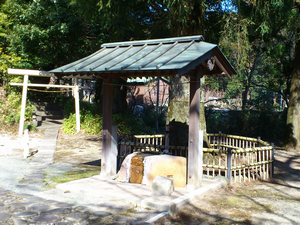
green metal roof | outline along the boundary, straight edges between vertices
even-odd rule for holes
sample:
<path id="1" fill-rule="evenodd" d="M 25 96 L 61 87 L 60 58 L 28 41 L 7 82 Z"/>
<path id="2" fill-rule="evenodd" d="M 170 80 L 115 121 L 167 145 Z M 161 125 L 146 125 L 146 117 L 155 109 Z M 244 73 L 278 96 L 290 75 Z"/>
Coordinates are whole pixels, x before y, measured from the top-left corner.
<path id="1" fill-rule="evenodd" d="M 236 73 L 219 49 L 217 45 L 205 42 L 202 36 L 199 36 L 181 37 L 177 38 L 157 39 L 141 41 L 120 42 L 103 44 L 100 50 L 86 57 L 66 65 L 49 71 L 55 73 L 97 73 L 118 72 L 147 71 L 170 70 L 176 70 L 178 75 L 182 75 L 214 56 L 218 55 L 224 58 L 220 60 L 226 63 L 225 68 L 229 68 L 229 71 L 223 71 L 229 76 Z"/>

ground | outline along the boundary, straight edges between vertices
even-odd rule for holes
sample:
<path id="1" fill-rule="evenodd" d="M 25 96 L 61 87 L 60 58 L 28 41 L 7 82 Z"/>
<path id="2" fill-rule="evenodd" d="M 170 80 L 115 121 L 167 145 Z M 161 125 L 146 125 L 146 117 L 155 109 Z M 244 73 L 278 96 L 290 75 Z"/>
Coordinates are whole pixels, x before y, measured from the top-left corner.
<path id="1" fill-rule="evenodd" d="M 300 224 L 300 154 L 291 150 L 287 151 L 279 148 L 276 148 L 275 177 L 267 181 L 260 181 L 241 183 L 236 183 L 208 194 L 204 197 L 196 198 L 180 208 L 177 214 L 172 215 L 157 222 L 157 224 L 249 224 Z M 94 168 L 100 171 L 100 156 L 101 140 L 99 136 L 91 136 L 77 135 L 73 136 L 60 133 L 58 138 L 57 149 L 54 160 L 58 162 L 66 161 L 80 167 L 88 169 Z"/>
<path id="2" fill-rule="evenodd" d="M 160 225 L 169 222 L 180 224 L 269 224 L 300 224 L 300 155 L 295 152 L 276 149 L 275 176 L 268 181 L 261 181 L 241 183 L 236 183 L 223 189 L 220 189 L 200 198 L 196 198 L 186 205 L 181 208 L 178 213 L 160 221 Z"/>
<path id="3" fill-rule="evenodd" d="M 93 167 L 98 167 L 100 174 L 100 160 L 101 156 L 102 138 L 100 135 L 84 135 L 80 134 L 72 135 L 67 135 L 60 131 L 58 135 L 56 151 L 54 159 L 54 162 L 62 162 L 62 161 L 70 163 L 80 167 L 85 167 L 89 168 Z"/>
<path id="4" fill-rule="evenodd" d="M 268 181 L 261 181 L 241 183 L 235 183 L 222 189 L 212 192 L 203 197 L 196 197 L 191 201 L 179 209 L 178 213 L 171 215 L 156 222 L 156 224 L 258 224 L 300 224 L 300 153 L 291 150 L 287 151 L 280 148 L 276 149 L 275 176 Z M 69 165 L 62 167 L 74 172 L 64 175 L 66 177 L 75 175 L 75 178 L 80 178 L 82 170 L 84 175 L 89 171 L 91 175 L 100 174 L 101 142 L 101 137 L 96 135 L 94 136 L 86 135 L 68 135 L 60 132 L 57 141 L 57 148 L 54 157 L 54 164 Z M 65 181 L 56 180 L 48 173 L 48 182 L 53 185 Z M 30 136 L 38 137 L 43 135 L 38 133 Z"/>

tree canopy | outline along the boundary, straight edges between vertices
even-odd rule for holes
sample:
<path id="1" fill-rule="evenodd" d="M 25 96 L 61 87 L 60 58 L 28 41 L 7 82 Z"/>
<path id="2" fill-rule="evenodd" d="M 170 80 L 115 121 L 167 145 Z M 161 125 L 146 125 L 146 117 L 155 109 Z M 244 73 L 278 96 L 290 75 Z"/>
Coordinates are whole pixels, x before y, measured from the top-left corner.
<path id="1" fill-rule="evenodd" d="M 270 1 L 258 0 L 120 0 L 113 1 L 107 0 L 2 0 L 0 3 L 1 10 L 0 19 L 0 78 L 2 82 L 9 79 L 6 74 L 6 69 L 10 67 L 28 68 L 49 70 L 81 58 L 99 49 L 101 44 L 105 42 L 159 38 L 190 35 L 203 35 L 206 41 L 218 44 L 225 55 L 236 69 L 237 74 L 229 80 L 225 78 L 211 78 L 204 83 L 214 89 L 226 89 L 226 98 L 242 98 L 242 110 L 247 111 L 251 109 L 262 110 L 277 110 L 284 109 L 273 101 L 278 95 L 293 110 L 289 112 L 291 118 L 297 114 L 291 112 L 299 109 L 299 64 L 299 42 L 300 0 L 274 0 Z M 291 134 L 300 127 L 294 123 L 298 119 L 287 121 L 292 125 Z M 290 140 L 297 139 L 300 144 L 300 137 L 294 137 L 288 134 Z"/>

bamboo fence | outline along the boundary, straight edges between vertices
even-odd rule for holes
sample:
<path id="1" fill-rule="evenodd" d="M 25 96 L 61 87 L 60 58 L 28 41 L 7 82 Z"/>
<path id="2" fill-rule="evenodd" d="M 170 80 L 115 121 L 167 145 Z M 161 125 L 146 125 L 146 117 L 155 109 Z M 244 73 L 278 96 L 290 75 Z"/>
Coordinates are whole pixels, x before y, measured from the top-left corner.
<path id="1" fill-rule="evenodd" d="M 274 147 L 267 142 L 260 140 L 260 138 L 251 138 L 233 135 L 228 135 L 220 133 L 215 134 L 208 134 L 208 139 L 210 143 L 210 148 L 203 148 L 203 174 L 209 176 L 223 176 L 228 178 L 229 182 L 242 182 L 254 180 L 265 180 L 273 176 L 274 170 L 273 162 L 274 160 Z M 132 141 L 119 143 L 119 167 L 125 156 L 134 152 L 144 152 L 148 151 L 162 153 L 165 148 L 164 141 L 164 135 L 135 135 Z M 188 156 L 188 147 L 184 146 L 169 146 L 169 154 L 186 157 Z"/>

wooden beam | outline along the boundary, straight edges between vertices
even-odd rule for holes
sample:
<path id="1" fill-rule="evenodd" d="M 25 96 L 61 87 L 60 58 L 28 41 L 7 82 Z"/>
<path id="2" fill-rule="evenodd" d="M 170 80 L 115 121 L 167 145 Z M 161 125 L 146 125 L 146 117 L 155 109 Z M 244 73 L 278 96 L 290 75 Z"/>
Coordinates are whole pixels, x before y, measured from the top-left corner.
<path id="1" fill-rule="evenodd" d="M 55 77 L 54 73 L 52 73 L 45 71 L 34 70 L 22 69 L 8 69 L 8 74 L 15 75 L 24 75 L 33 76 L 50 77 Z"/>
<path id="2" fill-rule="evenodd" d="M 27 91 L 28 77 L 29 77 L 28 75 L 24 75 L 23 80 L 23 84 L 22 99 L 21 110 L 19 126 L 19 136 L 22 136 L 23 134 L 24 125 L 25 115 L 26 104 L 27 96 Z"/>
<path id="3" fill-rule="evenodd" d="M 45 87 L 60 88 L 75 88 L 75 86 L 67 85 L 58 85 L 42 84 L 32 84 L 30 83 L 25 86 L 30 87 Z M 24 86 L 24 83 L 10 83 L 11 86 Z"/>

